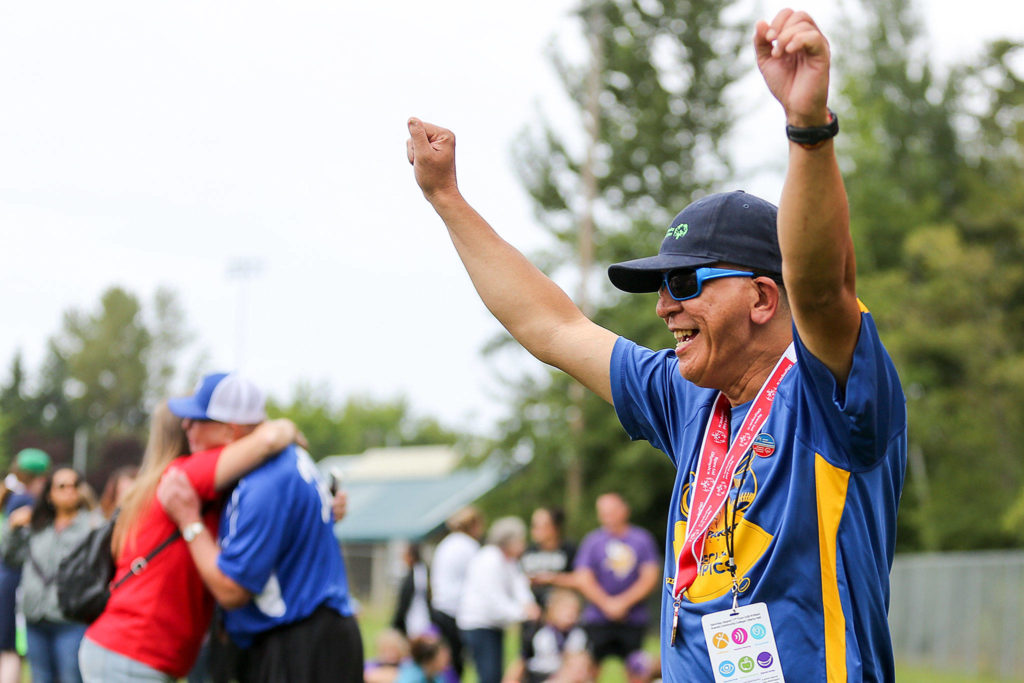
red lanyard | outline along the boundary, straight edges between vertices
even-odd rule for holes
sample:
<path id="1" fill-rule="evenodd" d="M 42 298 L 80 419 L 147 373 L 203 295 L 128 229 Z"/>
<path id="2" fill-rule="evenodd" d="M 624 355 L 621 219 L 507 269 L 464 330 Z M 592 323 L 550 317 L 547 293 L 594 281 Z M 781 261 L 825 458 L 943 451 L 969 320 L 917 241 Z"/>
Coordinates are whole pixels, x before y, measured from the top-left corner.
<path id="1" fill-rule="evenodd" d="M 726 500 L 736 467 L 767 419 L 782 379 L 796 362 L 795 349 L 791 344 L 759 391 L 731 447 L 728 447 L 731 411 L 728 401 L 721 392 L 717 395 L 712 412 L 706 427 L 695 479 L 691 488 L 690 512 L 683 544 L 678 560 L 673 592 L 677 605 L 682 595 L 697 577 L 707 531 L 718 516 Z"/>

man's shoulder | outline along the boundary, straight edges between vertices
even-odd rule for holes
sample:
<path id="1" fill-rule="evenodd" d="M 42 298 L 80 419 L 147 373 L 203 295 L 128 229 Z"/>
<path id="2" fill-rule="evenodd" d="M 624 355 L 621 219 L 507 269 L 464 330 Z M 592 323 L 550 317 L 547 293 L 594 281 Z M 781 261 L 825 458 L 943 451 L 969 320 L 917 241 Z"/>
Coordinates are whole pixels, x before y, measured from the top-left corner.
<path id="1" fill-rule="evenodd" d="M 296 448 L 293 444 L 288 446 L 278 454 L 268 459 L 255 469 L 244 476 L 241 481 L 249 482 L 280 481 L 281 477 L 289 476 L 293 473 L 299 474 L 295 463 L 298 457 Z"/>
<path id="2" fill-rule="evenodd" d="M 577 554 L 584 553 L 589 549 L 604 544 L 610 536 L 603 528 L 598 527 L 585 535 L 580 543 Z"/>

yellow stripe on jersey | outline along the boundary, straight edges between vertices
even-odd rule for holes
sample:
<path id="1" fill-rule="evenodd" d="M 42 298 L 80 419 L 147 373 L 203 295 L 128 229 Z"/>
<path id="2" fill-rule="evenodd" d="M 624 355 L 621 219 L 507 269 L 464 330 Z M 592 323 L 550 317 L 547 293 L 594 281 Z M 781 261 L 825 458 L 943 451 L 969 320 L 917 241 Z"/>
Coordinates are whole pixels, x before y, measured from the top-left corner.
<path id="1" fill-rule="evenodd" d="M 846 655 L 845 620 L 839 592 L 837 573 L 837 538 L 839 526 L 845 504 L 849 478 L 849 473 L 830 465 L 817 453 L 815 459 L 815 480 L 818 521 L 819 551 L 824 619 L 824 633 L 827 679 L 828 683 L 846 682 Z"/>

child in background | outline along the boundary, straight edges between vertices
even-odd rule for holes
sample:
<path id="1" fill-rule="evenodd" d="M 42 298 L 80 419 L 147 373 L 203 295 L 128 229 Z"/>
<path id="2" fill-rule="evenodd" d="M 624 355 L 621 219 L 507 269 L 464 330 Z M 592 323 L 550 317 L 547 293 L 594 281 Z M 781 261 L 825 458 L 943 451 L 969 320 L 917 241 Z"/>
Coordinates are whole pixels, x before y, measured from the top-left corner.
<path id="1" fill-rule="evenodd" d="M 450 669 L 451 658 L 449 649 L 437 634 L 428 632 L 412 639 L 410 645 L 412 660 L 404 663 L 399 669 L 398 677 L 394 683 L 445 683 L 447 679 L 445 671 Z"/>
<path id="2" fill-rule="evenodd" d="M 549 594 L 544 614 L 544 622 L 529 641 L 522 643 L 521 657 L 509 670 L 504 679 L 505 683 L 543 683 L 561 670 L 566 654 L 585 652 L 587 645 L 586 635 L 582 628 L 577 624 L 581 611 L 580 599 L 574 591 L 557 587 Z"/>
<path id="3" fill-rule="evenodd" d="M 638 650 L 630 654 L 625 661 L 625 665 L 628 683 L 659 683 L 661 680 L 660 667 L 660 662 L 652 655 L 642 650 Z"/>
<path id="4" fill-rule="evenodd" d="M 596 677 L 596 670 L 592 658 L 587 650 L 576 652 L 568 652 L 564 654 L 561 667 L 553 676 L 545 680 L 545 683 L 595 683 Z"/>
<path id="5" fill-rule="evenodd" d="M 410 644 L 403 634 L 396 629 L 390 628 L 381 631 L 378 635 L 375 642 L 375 658 L 367 661 L 364 665 L 364 683 L 392 683 L 397 679 L 400 666 L 407 661 L 410 655 Z"/>

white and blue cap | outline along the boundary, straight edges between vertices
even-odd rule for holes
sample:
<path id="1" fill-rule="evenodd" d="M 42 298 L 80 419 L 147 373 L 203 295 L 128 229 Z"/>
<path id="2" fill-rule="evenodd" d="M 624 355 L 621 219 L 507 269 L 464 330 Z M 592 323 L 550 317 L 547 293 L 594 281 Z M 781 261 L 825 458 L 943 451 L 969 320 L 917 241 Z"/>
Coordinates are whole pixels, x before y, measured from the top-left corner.
<path id="1" fill-rule="evenodd" d="M 170 399 L 167 404 L 171 412 L 178 417 L 199 420 L 211 420 L 219 422 L 245 425 L 258 424 L 266 419 L 264 392 L 247 378 L 235 373 L 214 373 L 203 377 L 192 396 Z"/>

